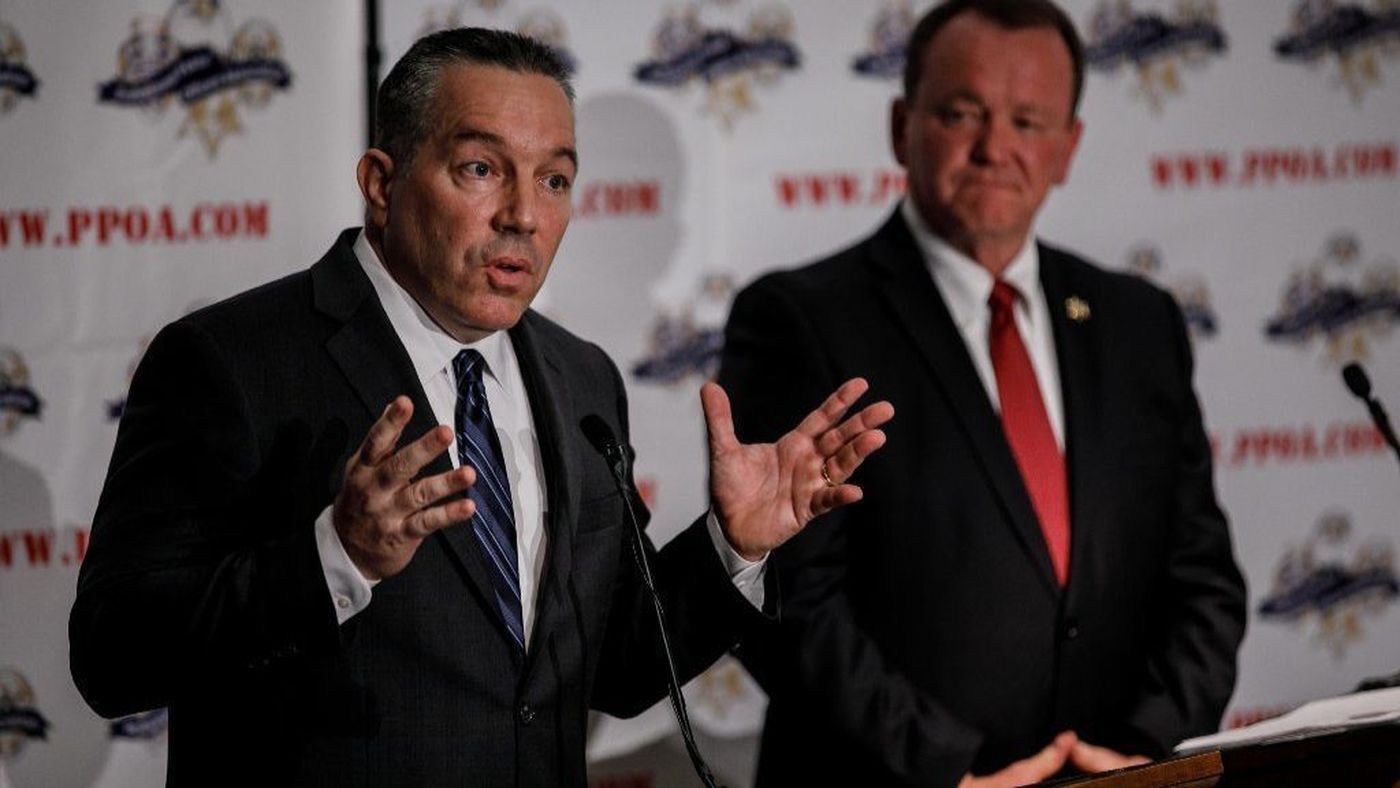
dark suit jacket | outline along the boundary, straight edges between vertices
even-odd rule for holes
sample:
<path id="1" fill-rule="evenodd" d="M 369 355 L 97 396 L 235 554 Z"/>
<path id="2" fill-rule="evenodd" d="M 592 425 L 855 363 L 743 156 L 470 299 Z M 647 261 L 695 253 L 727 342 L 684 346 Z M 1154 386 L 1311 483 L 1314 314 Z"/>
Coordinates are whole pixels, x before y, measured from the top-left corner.
<path id="1" fill-rule="evenodd" d="M 586 720 L 590 707 L 621 716 L 638 713 L 665 694 L 664 672 L 651 611 L 628 553 L 622 494 L 577 425 L 585 414 L 598 414 L 626 441 L 627 413 L 623 383 L 605 352 L 530 311 L 511 332 L 536 423 L 547 486 L 547 551 L 532 640 L 523 661 L 508 640 L 474 536 L 462 523 L 428 538 L 402 573 L 377 585 L 370 607 L 338 627 L 315 548 L 313 522 L 336 494 L 347 458 L 394 395 L 407 392 L 417 406 L 404 443 L 432 428 L 431 412 L 413 368 L 351 250 L 355 231 L 347 231 L 314 267 L 190 315 L 166 327 L 151 344 L 135 375 L 82 571 L 70 625 L 72 672 L 86 700 L 105 717 L 170 706 L 170 785 L 583 785 Z M 729 581 L 701 520 L 661 550 L 655 564 L 682 675 L 695 675 L 734 643 L 737 623 L 754 613 Z M 425 474 L 448 469 L 445 453 Z"/>
<path id="2" fill-rule="evenodd" d="M 1170 296 L 1136 278 L 1104 272 L 1071 255 L 1041 246 L 1041 278 L 1050 306 L 1063 391 L 1071 504 L 1071 566 L 1067 589 L 1059 589 L 1031 503 L 1001 427 L 960 336 L 905 224 L 897 213 L 872 238 L 815 265 L 763 277 L 737 296 L 728 324 L 720 381 L 734 398 L 739 436 L 767 440 L 844 378 L 860 375 L 896 407 L 886 446 L 857 473 L 864 501 L 819 519 L 771 558 L 784 590 L 782 636 L 747 661 L 772 695 L 758 771 L 761 784 L 952 784 L 970 769 L 983 774 L 1044 747 L 1058 730 L 1075 729 L 1086 740 L 1133 753 L 1160 755 L 1182 738 L 1215 729 L 1233 686 L 1245 612 L 1243 585 L 1212 485 L 1210 449 L 1191 384 L 1190 348 L 1180 311 Z M 1075 295 L 1092 310 L 1089 319 L 1071 323 L 1063 304 Z"/>

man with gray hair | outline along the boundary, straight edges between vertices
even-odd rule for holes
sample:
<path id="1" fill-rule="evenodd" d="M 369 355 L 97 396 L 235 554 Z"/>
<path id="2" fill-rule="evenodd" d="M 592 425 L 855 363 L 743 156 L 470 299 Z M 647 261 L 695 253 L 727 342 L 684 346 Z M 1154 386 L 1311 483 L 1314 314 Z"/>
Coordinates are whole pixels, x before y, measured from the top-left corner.
<path id="1" fill-rule="evenodd" d="M 627 405 L 621 377 L 604 352 L 530 310 L 568 223 L 577 161 L 568 70 L 552 50 L 514 33 L 462 28 L 420 39 L 391 71 L 380 90 L 376 143 L 358 163 L 366 226 L 345 232 L 313 267 L 171 323 L 153 340 L 136 373 L 97 512 L 70 622 L 72 672 L 82 694 L 101 715 L 113 716 L 169 705 L 169 785 L 584 785 L 587 710 L 634 715 L 665 695 L 668 669 L 633 548 L 652 553 L 681 679 L 694 676 L 762 621 L 764 556 L 820 513 L 857 500 L 861 491 L 843 481 L 884 441 L 885 402 L 843 418 L 866 384 L 848 381 L 776 444 L 742 445 L 734 438 L 724 391 L 710 383 L 700 392 L 709 431 L 711 510 L 658 552 L 646 541 L 629 549 L 626 510 L 642 503 L 590 442 L 627 441 Z"/>

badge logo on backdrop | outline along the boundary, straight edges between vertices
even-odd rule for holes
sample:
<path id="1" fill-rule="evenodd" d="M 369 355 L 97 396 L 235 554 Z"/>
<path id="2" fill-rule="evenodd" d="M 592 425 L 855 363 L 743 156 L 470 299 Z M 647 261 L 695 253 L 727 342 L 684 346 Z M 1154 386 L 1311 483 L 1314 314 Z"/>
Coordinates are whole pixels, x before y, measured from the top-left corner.
<path id="1" fill-rule="evenodd" d="M 853 57 L 851 68 L 857 75 L 884 80 L 899 79 L 902 75 L 906 57 L 906 43 L 917 21 L 914 10 L 909 0 L 887 0 L 877 13 L 869 31 L 869 48 Z"/>
<path id="2" fill-rule="evenodd" d="M 1350 515 L 1343 511 L 1329 511 L 1320 517 L 1311 534 L 1299 545 L 1288 545 L 1276 566 L 1272 586 L 1258 607 L 1259 616 L 1266 621 L 1288 624 L 1311 634 L 1316 641 L 1330 650 L 1335 659 L 1341 659 L 1350 647 L 1364 640 L 1366 621 L 1377 617 L 1394 604 L 1400 593 L 1400 579 L 1396 575 L 1394 544 L 1379 536 L 1364 540 L 1351 549 L 1353 529 Z"/>
<path id="3" fill-rule="evenodd" d="M 1106 0 L 1098 5 L 1091 18 L 1088 28 L 1090 34 L 1085 47 L 1086 67 L 1111 75 L 1129 67 L 1137 74 L 1136 96 L 1147 103 L 1154 114 L 1161 114 L 1166 101 L 1184 93 L 1183 70 L 1201 68 L 1227 51 L 1227 36 L 1218 22 L 1218 10 L 1213 0 L 1178 0 L 1170 17 L 1154 11 L 1135 11 L 1128 0 Z"/>
<path id="4" fill-rule="evenodd" d="M 646 355 L 634 363 L 631 370 L 633 377 L 642 382 L 660 385 L 676 385 L 693 378 L 708 379 L 717 374 L 724 341 L 723 329 L 734 287 L 734 280 L 728 273 L 713 273 L 703 277 L 697 295 L 677 310 L 660 313 L 653 323 Z"/>
<path id="5" fill-rule="evenodd" d="M 1307 349 L 1317 343 L 1325 344 L 1327 361 L 1338 366 L 1351 361 L 1364 361 L 1369 357 L 1372 343 L 1388 341 L 1395 327 L 1400 324 L 1400 267 L 1393 258 L 1383 257 L 1364 263 L 1361 242 L 1353 232 L 1336 232 L 1326 241 L 1320 254 L 1289 277 L 1283 291 L 1279 310 L 1267 320 L 1264 331 L 1269 341 L 1291 343 Z"/>
<path id="6" fill-rule="evenodd" d="M 125 740 L 144 741 L 153 743 L 163 741 L 168 731 L 169 717 L 168 708 L 160 708 L 123 717 L 112 721 L 109 725 L 108 732 L 109 738 L 116 740 Z"/>
<path id="7" fill-rule="evenodd" d="M 140 16 L 133 19 L 130 32 L 117 49 L 117 76 L 98 85 L 98 103 L 141 109 L 158 117 L 177 101 L 185 113 L 176 138 L 197 137 L 212 161 L 226 137 L 244 132 L 242 111 L 265 109 L 276 93 L 288 90 L 293 76 L 282 56 L 281 38 L 269 22 L 256 18 L 235 27 L 220 0 L 176 0 L 163 17 Z"/>
<path id="8" fill-rule="evenodd" d="M 1175 298 L 1182 310 L 1190 334 L 1193 339 L 1209 339 L 1215 337 L 1219 330 L 1219 316 L 1213 305 L 1209 288 L 1204 277 L 1192 274 L 1185 274 L 1167 277 L 1163 271 L 1162 255 L 1155 245 L 1144 243 L 1134 247 L 1127 253 L 1127 270 L 1167 289 Z"/>
<path id="9" fill-rule="evenodd" d="M 0 765 L 19 756 L 29 740 L 46 740 L 49 723 L 37 707 L 35 693 L 25 676 L 14 668 L 0 668 Z"/>
<path id="10" fill-rule="evenodd" d="M 39 419 L 43 403 L 31 385 L 29 368 L 20 354 L 12 348 L 0 346 L 0 439 L 14 433 L 23 419 Z"/>
<path id="11" fill-rule="evenodd" d="M 32 98 L 36 96 L 39 82 L 26 63 L 26 51 L 23 41 L 12 27 L 0 21 L 0 118 L 13 110 L 21 98 Z"/>
<path id="12" fill-rule="evenodd" d="M 552 9 L 536 8 L 518 15 L 513 24 L 507 21 L 507 0 L 459 0 L 455 3 L 430 5 L 423 11 L 423 22 L 417 33 L 418 38 L 440 31 L 470 25 L 480 25 L 500 28 L 508 27 L 520 34 L 534 39 L 552 48 L 573 70 L 577 68 L 578 61 L 568 46 L 568 32 L 562 20 Z"/>
<path id="13" fill-rule="evenodd" d="M 1301 63 L 1315 69 L 1335 60 L 1337 79 L 1347 91 L 1355 106 L 1360 107 L 1367 92 L 1383 85 L 1382 59 L 1395 59 L 1400 51 L 1400 6 L 1393 0 L 1374 0 L 1370 3 L 1329 0 L 1301 0 L 1295 5 L 1290 28 L 1274 42 L 1274 51 L 1281 60 Z"/>
<path id="14" fill-rule="evenodd" d="M 741 115 L 757 110 L 756 86 L 770 87 L 778 84 L 785 72 L 799 69 L 802 56 L 792 39 L 795 27 L 792 13 L 781 5 L 769 5 L 751 13 L 742 33 L 725 26 L 707 26 L 701 22 L 702 6 L 718 6 L 728 9 L 739 4 L 731 0 L 711 0 L 711 3 L 691 2 L 681 7 L 670 9 L 653 33 L 652 56 L 634 68 L 634 79 L 645 84 L 683 92 L 703 83 L 705 97 L 704 112 L 715 117 L 727 131 Z"/>

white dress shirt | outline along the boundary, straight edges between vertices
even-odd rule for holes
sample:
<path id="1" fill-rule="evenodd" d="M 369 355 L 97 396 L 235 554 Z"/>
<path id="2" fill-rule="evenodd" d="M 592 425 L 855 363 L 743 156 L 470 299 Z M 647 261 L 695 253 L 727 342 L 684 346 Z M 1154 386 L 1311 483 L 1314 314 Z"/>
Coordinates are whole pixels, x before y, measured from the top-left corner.
<path id="1" fill-rule="evenodd" d="M 989 301 L 996 280 L 986 269 L 930 231 L 910 199 L 906 197 L 899 208 L 923 254 L 928 269 L 961 335 L 993 408 L 1000 412 L 999 394 L 990 352 L 991 315 Z M 1064 420 L 1058 366 L 1048 303 L 1040 283 L 1038 247 L 1031 236 L 1000 277 L 1020 292 L 1013 311 L 1017 329 L 1028 352 L 1055 439 L 1062 452 L 1064 448 Z"/>
<path id="2" fill-rule="evenodd" d="M 393 329 L 407 351 L 437 422 L 452 425 L 458 391 L 451 360 L 467 346 L 480 351 L 487 369 L 483 381 L 511 489 L 516 528 L 524 640 L 529 644 L 535 618 L 537 597 L 545 553 L 546 490 L 542 459 L 529 401 L 510 336 L 502 330 L 468 346 L 457 341 L 434 322 L 423 309 L 388 273 L 362 231 L 352 249 L 371 283 Z M 364 578 L 349 558 L 334 529 L 329 506 L 316 520 L 317 542 L 324 574 L 341 624 L 369 605 L 374 583 Z M 710 536 L 737 589 L 757 608 L 764 602 L 763 575 L 767 559 L 751 563 L 736 553 L 723 536 L 713 512 L 706 518 Z M 455 436 L 447 452 L 454 468 L 459 466 Z"/>

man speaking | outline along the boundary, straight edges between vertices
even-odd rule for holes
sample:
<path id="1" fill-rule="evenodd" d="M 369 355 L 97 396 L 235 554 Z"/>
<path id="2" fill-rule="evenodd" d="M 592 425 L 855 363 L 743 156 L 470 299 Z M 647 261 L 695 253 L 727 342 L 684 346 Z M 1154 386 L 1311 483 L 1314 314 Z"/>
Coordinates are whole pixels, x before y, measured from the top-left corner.
<path id="1" fill-rule="evenodd" d="M 169 785 L 486 786 L 584 785 L 586 716 L 590 707 L 621 715 L 638 713 L 665 694 L 667 673 L 648 597 L 629 553 L 624 494 L 587 437 L 627 436 L 627 408 L 621 377 L 605 353 L 530 310 L 566 228 L 577 161 L 568 69 L 549 48 L 511 33 L 463 28 L 420 39 L 380 87 L 375 144 L 358 163 L 366 227 L 345 232 L 312 268 L 200 311 L 166 327 L 151 344 L 133 380 L 70 621 L 72 675 L 89 704 L 106 716 L 170 706 Z M 841 420 L 866 385 L 851 380 L 774 445 L 740 445 L 733 436 L 727 397 L 712 383 L 701 391 L 710 438 L 711 510 L 654 556 L 679 674 L 691 677 L 731 647 L 757 616 L 764 556 L 818 514 L 860 498 L 845 480 L 885 439 L 877 427 L 892 415 L 885 402 Z"/>
<path id="2" fill-rule="evenodd" d="M 1090 772 L 1164 755 L 1180 739 L 1215 730 L 1233 687 L 1245 613 L 1243 585 L 1212 484 L 1211 455 L 1191 381 L 1191 352 L 1180 311 L 1170 296 L 1138 279 L 1105 271 L 1034 239 L 1033 222 L 1049 191 L 1065 180 L 1082 130 L 1076 111 L 1083 80 L 1082 47 L 1070 19 L 1047 0 L 952 0 L 933 9 L 917 25 L 908 44 L 903 96 L 891 108 L 893 153 L 908 173 L 908 196 L 876 234 L 827 260 L 762 278 L 738 296 L 729 321 L 720 381 L 735 395 L 738 434 L 750 440 L 775 436 L 837 380 L 862 375 L 899 410 L 900 428 L 858 476 L 867 502 L 822 518 L 772 557 L 784 591 L 783 635 L 767 653 L 748 661 L 772 695 L 758 768 L 760 784 L 1017 785 L 1046 779 L 1067 766 Z"/>

